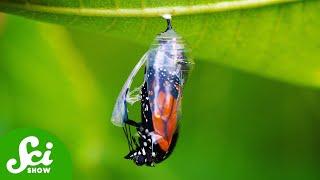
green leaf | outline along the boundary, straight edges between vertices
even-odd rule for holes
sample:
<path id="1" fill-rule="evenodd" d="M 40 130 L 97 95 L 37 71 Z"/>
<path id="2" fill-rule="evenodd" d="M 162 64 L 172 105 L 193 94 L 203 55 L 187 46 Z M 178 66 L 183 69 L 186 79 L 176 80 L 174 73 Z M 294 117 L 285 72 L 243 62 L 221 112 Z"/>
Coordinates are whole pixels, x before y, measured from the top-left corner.
<path id="1" fill-rule="evenodd" d="M 58 0 L 54 1 L 48 0 L 44 1 L 32 0 L 27 1 L 21 0 L 1 0 L 0 5 L 0 10 L 6 12 L 40 20 L 72 26 L 80 27 L 105 34 L 109 36 L 118 37 L 140 43 L 146 47 L 150 44 L 155 35 L 165 29 L 165 23 L 159 16 L 167 12 L 173 14 L 174 27 L 186 40 L 196 61 L 200 59 L 225 65 L 271 78 L 301 85 L 320 87 L 320 42 L 318 34 L 320 30 L 320 1 L 316 0 L 301 1 L 297 0 L 259 0 L 213 1 L 203 0 L 195 1 L 179 0 L 163 1 L 145 0 L 141 1 L 131 0 L 114 1 L 110 0 L 72 0 L 68 1 Z"/>

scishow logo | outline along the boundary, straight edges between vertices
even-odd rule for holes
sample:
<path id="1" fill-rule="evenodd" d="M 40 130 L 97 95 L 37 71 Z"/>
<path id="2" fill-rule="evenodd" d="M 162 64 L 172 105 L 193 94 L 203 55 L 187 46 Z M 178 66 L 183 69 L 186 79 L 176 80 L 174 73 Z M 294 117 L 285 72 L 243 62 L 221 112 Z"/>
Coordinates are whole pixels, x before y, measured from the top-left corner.
<path id="1" fill-rule="evenodd" d="M 52 134 L 40 129 L 27 128 L 25 129 L 15 129 L 0 137 L 0 180 L 4 179 L 7 180 L 55 180 L 59 179 L 68 180 L 72 180 L 72 166 L 70 154 L 66 147 L 62 142 L 62 141 Z"/>
<path id="2" fill-rule="evenodd" d="M 46 149 L 47 149 L 44 153 L 36 149 L 30 152 L 28 152 L 28 148 L 27 147 L 29 143 L 32 148 L 37 148 L 39 145 L 39 139 L 34 136 L 30 136 L 25 138 L 20 142 L 18 150 L 19 154 L 20 165 L 17 169 L 13 167 L 18 164 L 18 160 L 14 158 L 13 158 L 9 160 L 8 161 L 6 165 L 7 169 L 10 173 L 16 174 L 20 173 L 26 169 L 27 169 L 27 173 L 50 173 L 51 168 L 50 167 L 54 160 L 50 159 L 51 151 L 53 147 L 53 143 L 51 142 L 47 142 L 46 145 Z M 37 161 L 33 161 L 33 157 L 41 158 Z"/>

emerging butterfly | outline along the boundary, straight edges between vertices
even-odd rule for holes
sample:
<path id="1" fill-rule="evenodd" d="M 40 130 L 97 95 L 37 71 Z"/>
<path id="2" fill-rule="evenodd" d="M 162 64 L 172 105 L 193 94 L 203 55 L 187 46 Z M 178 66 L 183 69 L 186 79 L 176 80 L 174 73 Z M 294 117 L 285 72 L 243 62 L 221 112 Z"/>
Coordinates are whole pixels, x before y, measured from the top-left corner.
<path id="1" fill-rule="evenodd" d="M 127 139 L 130 151 L 124 158 L 132 160 L 139 166 L 143 165 L 152 166 L 156 163 L 159 163 L 169 157 L 173 150 L 177 141 L 179 130 L 179 122 L 181 110 L 181 104 L 183 85 L 185 84 L 188 74 L 192 67 L 193 63 L 186 58 L 186 53 L 184 45 L 181 38 L 172 28 L 170 15 L 166 15 L 167 25 L 167 29 L 156 37 L 155 42 L 139 61 L 131 73 L 124 85 L 119 95 L 114 108 L 112 116 L 112 123 L 117 126 L 123 127 L 124 133 Z M 127 103 L 132 104 L 139 101 L 141 102 L 141 122 L 130 120 L 128 116 Z M 130 87 L 134 78 L 143 65 L 145 65 L 144 81 L 142 86 L 130 91 Z M 137 129 L 138 137 L 134 137 L 131 132 L 130 126 L 134 126 Z"/>

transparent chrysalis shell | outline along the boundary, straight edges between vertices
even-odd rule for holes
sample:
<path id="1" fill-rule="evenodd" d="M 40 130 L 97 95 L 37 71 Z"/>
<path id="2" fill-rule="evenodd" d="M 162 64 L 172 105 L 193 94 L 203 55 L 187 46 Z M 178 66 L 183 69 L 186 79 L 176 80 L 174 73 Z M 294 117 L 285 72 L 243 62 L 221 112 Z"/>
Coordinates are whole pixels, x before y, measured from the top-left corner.
<path id="1" fill-rule="evenodd" d="M 168 25 L 166 31 L 158 35 L 149 49 L 139 61 L 129 76 L 122 89 L 119 95 L 114 108 L 112 116 L 112 123 L 117 126 L 123 127 L 128 143 L 130 152 L 124 158 L 132 160 L 138 165 L 154 166 L 154 163 L 159 163 L 166 159 L 172 153 L 178 138 L 180 114 L 181 114 L 181 102 L 183 91 L 183 87 L 188 77 L 189 73 L 192 68 L 193 62 L 187 58 L 185 47 L 181 37 L 171 28 L 171 18 L 167 19 Z M 140 100 L 141 110 L 141 121 L 137 122 L 129 119 L 128 116 L 127 104 L 133 104 Z M 134 78 L 144 64 L 145 68 L 144 80 L 141 86 L 131 90 L 131 85 Z M 136 127 L 138 134 L 138 141 L 131 133 L 130 126 Z"/>
<path id="2" fill-rule="evenodd" d="M 146 71 L 144 79 L 148 84 L 148 91 L 154 92 L 156 96 L 152 96 L 152 102 L 154 99 L 154 97 L 158 96 L 157 92 L 150 88 L 159 89 L 161 83 L 159 78 L 163 72 L 162 70 L 166 70 L 166 73 L 170 74 L 176 78 L 175 82 L 178 82 L 180 93 L 173 90 L 178 88 L 173 84 L 164 89 L 166 94 L 172 91 L 180 104 L 180 101 L 183 86 L 187 79 L 189 73 L 192 68 L 193 62 L 192 60 L 186 58 L 186 53 L 185 46 L 181 37 L 172 29 L 170 29 L 158 35 L 155 39 L 149 50 L 146 52 L 136 65 L 129 76 L 122 89 L 117 99 L 112 115 L 112 123 L 117 126 L 123 127 L 125 122 L 128 118 L 127 109 L 127 103 L 132 104 L 141 99 L 136 95 L 132 95 L 135 93 L 130 93 L 131 85 L 134 78 L 143 65 L 146 64 Z M 150 84 L 153 79 L 154 81 L 154 87 Z M 153 106 L 153 110 L 155 111 L 155 106 Z M 140 88 L 139 86 L 135 91 Z M 178 106 L 180 109 L 180 105 Z"/>

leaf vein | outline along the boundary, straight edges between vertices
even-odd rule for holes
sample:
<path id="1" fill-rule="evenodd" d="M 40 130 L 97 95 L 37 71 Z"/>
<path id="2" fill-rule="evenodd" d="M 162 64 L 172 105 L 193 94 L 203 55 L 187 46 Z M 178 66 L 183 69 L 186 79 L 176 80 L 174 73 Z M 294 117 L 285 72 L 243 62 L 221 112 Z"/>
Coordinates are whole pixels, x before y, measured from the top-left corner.
<path id="1" fill-rule="evenodd" d="M 0 2 L 0 7 L 9 8 L 13 8 L 26 10 L 38 12 L 43 12 L 50 13 L 67 15 L 90 16 L 115 17 L 156 17 L 160 16 L 164 14 L 171 14 L 175 16 L 182 15 L 199 14 L 219 12 L 244 9 L 256 8 L 273 5 L 280 4 L 290 3 L 304 1 L 302 0 L 239 0 L 235 1 L 227 1 L 205 4 L 194 5 L 186 6 L 175 6 L 159 7 L 137 8 L 118 8 L 114 9 L 92 8 L 61 7 L 32 4 L 31 3 L 25 4 L 13 2 Z"/>

